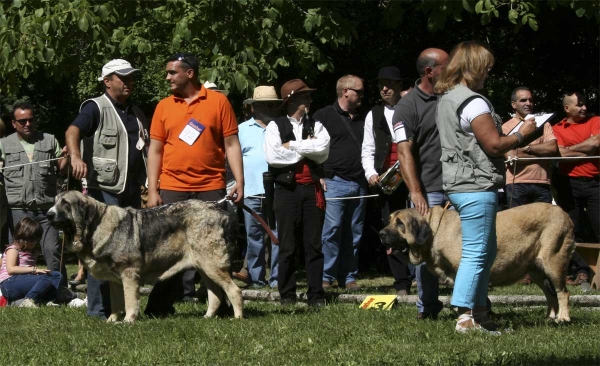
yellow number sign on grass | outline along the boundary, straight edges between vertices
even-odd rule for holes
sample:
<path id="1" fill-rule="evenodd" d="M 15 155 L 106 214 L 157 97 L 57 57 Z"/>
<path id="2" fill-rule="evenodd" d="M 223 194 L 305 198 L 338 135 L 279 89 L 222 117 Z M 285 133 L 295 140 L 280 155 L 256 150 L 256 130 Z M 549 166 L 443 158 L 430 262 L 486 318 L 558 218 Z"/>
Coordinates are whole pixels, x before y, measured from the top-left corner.
<path id="1" fill-rule="evenodd" d="M 361 304 L 359 308 L 366 309 L 372 309 L 387 310 L 391 309 L 396 301 L 396 295 L 368 295 Z"/>

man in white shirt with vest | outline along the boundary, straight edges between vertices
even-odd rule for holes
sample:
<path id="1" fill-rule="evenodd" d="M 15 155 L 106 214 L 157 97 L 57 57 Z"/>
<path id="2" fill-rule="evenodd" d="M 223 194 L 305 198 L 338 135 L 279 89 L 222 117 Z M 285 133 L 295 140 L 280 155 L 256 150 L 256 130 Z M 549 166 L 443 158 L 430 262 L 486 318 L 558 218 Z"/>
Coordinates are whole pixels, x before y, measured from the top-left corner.
<path id="1" fill-rule="evenodd" d="M 303 245 L 304 249 L 307 278 L 307 301 L 309 306 L 319 308 L 325 304 L 322 282 L 324 259 L 321 247 L 321 232 L 323 224 L 325 202 L 321 184 L 322 173 L 320 165 L 328 158 L 330 136 L 321 123 L 308 117 L 308 110 L 312 101 L 310 94 L 314 89 L 309 88 L 301 79 L 295 79 L 285 83 L 281 88 L 281 95 L 288 114 L 275 119 L 267 125 L 264 147 L 266 159 L 275 181 L 274 210 L 278 230 L 279 256 L 278 289 L 283 307 L 296 304 L 296 270 L 294 253 L 298 245 Z"/>

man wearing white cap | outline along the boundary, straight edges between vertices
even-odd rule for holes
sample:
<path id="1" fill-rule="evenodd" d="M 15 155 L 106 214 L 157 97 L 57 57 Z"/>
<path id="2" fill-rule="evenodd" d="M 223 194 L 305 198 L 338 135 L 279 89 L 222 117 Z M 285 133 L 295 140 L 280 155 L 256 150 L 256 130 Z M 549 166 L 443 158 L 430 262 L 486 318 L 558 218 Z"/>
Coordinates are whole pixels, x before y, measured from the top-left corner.
<path id="1" fill-rule="evenodd" d="M 244 167 L 245 192 L 244 204 L 265 219 L 263 200 L 256 195 L 264 195 L 263 175 L 268 169 L 263 146 L 265 137 L 266 125 L 278 116 L 278 110 L 282 100 L 278 98 L 275 88 L 271 86 L 259 86 L 254 89 L 253 97 L 243 102 L 252 107 L 254 117 L 239 125 L 239 135 Z M 248 212 L 244 211 L 244 220 L 247 237 L 247 249 L 246 253 L 247 273 L 233 273 L 234 277 L 249 283 L 253 287 L 257 288 L 266 286 L 265 253 L 265 247 L 264 243 L 265 231 L 259 222 Z M 270 277 L 268 282 L 271 288 L 277 287 L 278 245 L 271 244 L 271 270 Z"/>
<path id="2" fill-rule="evenodd" d="M 130 63 L 121 59 L 115 59 L 105 64 L 98 80 L 104 83 L 105 92 L 102 96 L 84 101 L 81 106 L 79 114 L 66 132 L 66 141 L 74 178 L 79 179 L 86 178 L 89 195 L 105 204 L 137 208 L 141 207 L 141 186 L 146 182 L 146 169 L 143 155 L 148 142 L 147 121 L 144 114 L 139 108 L 128 101 L 133 89 L 133 73 L 139 70 L 132 67 Z M 108 281 L 98 281 L 88 274 L 88 315 L 106 319 L 111 312 Z"/>

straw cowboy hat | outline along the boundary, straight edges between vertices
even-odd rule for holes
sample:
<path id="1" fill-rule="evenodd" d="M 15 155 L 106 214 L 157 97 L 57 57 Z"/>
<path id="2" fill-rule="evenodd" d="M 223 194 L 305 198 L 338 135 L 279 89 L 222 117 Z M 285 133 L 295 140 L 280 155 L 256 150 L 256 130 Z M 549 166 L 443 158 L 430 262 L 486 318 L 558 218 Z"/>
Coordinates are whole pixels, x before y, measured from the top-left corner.
<path id="1" fill-rule="evenodd" d="M 254 89 L 252 98 L 247 99 L 242 103 L 247 104 L 251 104 L 255 102 L 281 102 L 282 100 L 278 96 L 274 87 L 272 86 L 259 86 Z"/>

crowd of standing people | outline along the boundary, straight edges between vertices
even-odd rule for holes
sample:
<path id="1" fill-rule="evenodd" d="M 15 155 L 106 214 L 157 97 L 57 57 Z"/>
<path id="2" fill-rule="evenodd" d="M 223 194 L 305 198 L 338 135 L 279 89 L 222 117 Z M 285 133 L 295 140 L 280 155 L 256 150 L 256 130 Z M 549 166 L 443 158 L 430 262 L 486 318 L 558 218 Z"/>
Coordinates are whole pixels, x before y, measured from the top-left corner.
<path id="1" fill-rule="evenodd" d="M 68 155 L 73 178 L 86 180 L 89 196 L 110 205 L 141 207 L 141 187 L 148 185 L 147 208 L 194 198 L 216 202 L 227 196 L 235 203 L 243 203 L 265 219 L 272 210 L 279 246 L 267 243 L 264 227 L 249 213 L 244 213 L 247 242 L 244 270 L 231 274 L 254 288 L 277 287 L 283 307 L 296 303 L 296 251 L 303 250 L 306 273 L 308 306 L 319 308 L 326 305 L 324 292 L 337 285 L 348 291 L 360 291 L 358 255 L 365 228 L 367 195 L 377 194 L 384 226 L 391 212 L 412 206 L 423 216 L 431 207 L 449 205 L 461 215 L 462 255 L 451 302 L 459 311 L 456 331 L 496 331 L 488 315 L 487 293 L 490 269 L 496 254 L 495 216 L 499 207 L 498 192 L 504 190 L 508 207 L 553 200 L 551 184 L 556 182 L 554 200 L 570 214 L 582 239 L 598 242 L 600 198 L 599 159 L 568 160 L 559 162 L 557 175 L 551 176 L 554 163 L 530 158 L 586 157 L 599 155 L 600 117 L 587 115 L 585 96 L 576 92 L 564 96 L 565 119 L 556 124 L 535 125 L 533 92 L 525 86 L 516 87 L 510 99 L 515 115 L 504 123 L 481 91 L 495 62 L 492 52 L 476 41 L 461 42 L 449 54 L 442 49 L 426 48 L 415 60 L 419 78 L 409 90 L 403 90 L 403 74 L 396 66 L 384 66 L 378 71 L 377 84 L 382 103 L 362 114 L 366 82 L 357 75 L 343 75 L 337 82 L 333 104 L 311 112 L 313 89 L 299 78 L 283 83 L 279 97 L 274 86 L 260 85 L 244 103 L 251 108 L 252 117 L 238 126 L 233 109 L 225 94 L 200 83 L 198 59 L 191 53 L 177 53 L 167 60 L 165 71 L 172 95 L 158 102 L 150 124 L 141 109 L 130 101 L 134 88 L 133 74 L 140 71 L 124 60 L 112 60 L 103 67 L 98 81 L 103 82 L 104 94 L 83 102 L 79 113 L 65 133 L 66 147 L 61 149 L 54 136 L 37 132 L 33 106 L 24 102 L 13 107 L 15 133 L 0 140 L 9 213 L 8 221 L 13 243 L 6 250 L 0 276 L 0 290 L 12 301 L 20 295 L 36 303 L 66 281 L 64 266 L 60 267 L 58 233 L 48 225 L 45 213 L 54 201 L 57 174 L 66 169 Z M 411 265 L 405 253 L 388 250 L 387 257 L 398 297 L 410 294 L 414 279 L 417 285 L 417 319 L 435 319 L 441 310 L 438 279 L 423 264 Z M 194 299 L 197 273 L 191 269 L 154 285 L 144 314 L 162 318 L 175 312 L 174 301 Z M 11 276 L 47 274 L 35 268 L 34 256 L 20 254 L 35 247 L 38 241 L 51 275 L 44 291 L 11 291 Z M 109 283 L 87 276 L 88 315 L 106 319 L 110 313 Z M 405 183 L 389 194 L 380 189 L 380 176 L 397 163 Z M 589 267 L 574 255 L 571 283 L 587 282 Z M 19 227 L 40 225 L 30 237 L 21 237 Z M 236 183 L 226 192 L 226 161 Z M 273 187 L 265 187 L 264 172 L 271 173 Z"/>

